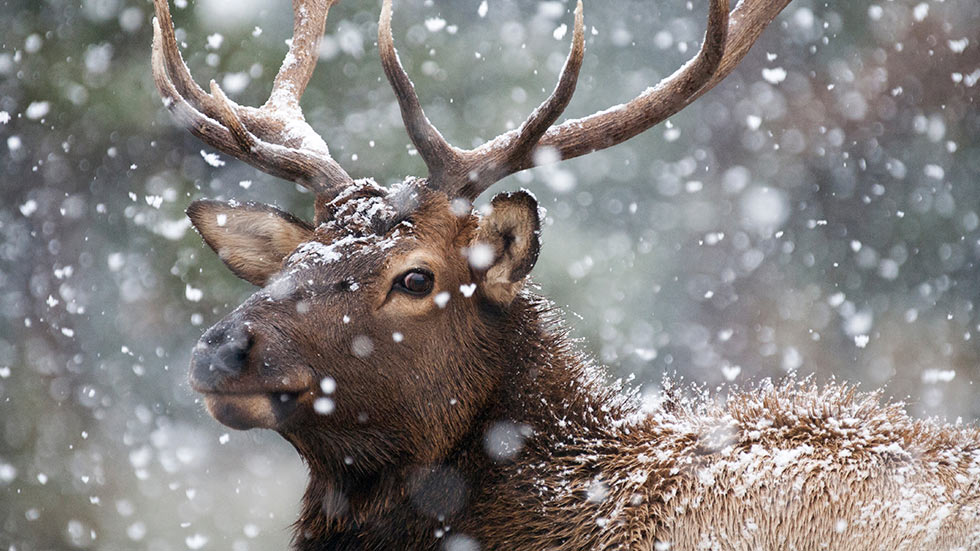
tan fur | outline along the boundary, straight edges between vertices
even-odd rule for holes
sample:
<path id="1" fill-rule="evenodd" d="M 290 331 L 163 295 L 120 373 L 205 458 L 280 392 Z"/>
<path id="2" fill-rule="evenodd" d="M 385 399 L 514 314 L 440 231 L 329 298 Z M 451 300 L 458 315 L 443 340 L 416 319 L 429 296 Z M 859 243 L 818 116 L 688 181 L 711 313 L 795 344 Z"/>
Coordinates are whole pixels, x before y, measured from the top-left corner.
<path id="1" fill-rule="evenodd" d="M 272 398 L 266 394 L 218 394 L 205 397 L 205 404 L 208 411 L 214 418 L 227 425 L 241 425 L 235 428 L 274 428 L 276 421 L 270 402 Z"/>
<path id="2" fill-rule="evenodd" d="M 279 270 L 283 258 L 294 250 L 299 244 L 313 236 L 309 226 L 288 214 L 268 206 L 249 203 L 227 203 L 216 201 L 197 201 L 190 206 L 187 212 L 197 230 L 207 243 L 236 275 L 258 286 L 265 285 L 270 275 Z"/>
<path id="3" fill-rule="evenodd" d="M 910 419 L 898 405 L 879 406 L 879 395 L 855 392 L 853 388 L 832 383 L 822 388 L 808 382 L 789 381 L 779 386 L 765 386 L 733 394 L 724 406 L 702 399 L 684 403 L 674 394 L 647 413 L 598 437 L 581 438 L 559 455 L 527 456 L 517 477 L 534 490 L 531 502 L 502 491 L 484 519 L 485 540 L 501 542 L 490 549 L 557 550 L 597 549 L 758 551 L 797 550 L 883 551 L 927 549 L 941 551 L 980 549 L 980 437 L 975 429 L 960 429 Z M 522 517 L 520 532 L 511 529 L 509 508 L 529 506 L 533 514 Z"/>
<path id="4" fill-rule="evenodd" d="M 494 252 L 494 262 L 485 273 L 481 293 L 489 299 L 499 304 L 509 304 L 523 287 L 523 279 L 528 275 L 538 256 L 540 224 L 536 210 L 537 204 L 527 192 L 501 193 L 492 200 L 490 207 L 492 211 L 482 219 L 471 247 L 481 244 L 490 246 Z"/>

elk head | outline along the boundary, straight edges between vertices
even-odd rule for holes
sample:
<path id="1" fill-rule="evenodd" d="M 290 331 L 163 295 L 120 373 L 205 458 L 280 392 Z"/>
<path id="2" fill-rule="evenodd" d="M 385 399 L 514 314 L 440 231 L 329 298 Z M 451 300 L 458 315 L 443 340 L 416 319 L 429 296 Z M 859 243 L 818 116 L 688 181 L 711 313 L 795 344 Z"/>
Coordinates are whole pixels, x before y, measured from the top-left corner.
<path id="1" fill-rule="evenodd" d="M 471 209 L 472 202 L 498 179 L 533 166 L 536 149 L 549 148 L 564 160 L 621 143 L 677 112 L 729 74 L 761 32 L 789 0 L 743 1 L 731 15 L 727 0 L 710 0 L 706 38 L 697 56 L 671 76 L 623 106 L 554 126 L 571 98 L 584 55 L 582 2 L 577 3 L 572 48 L 554 91 L 520 127 L 470 151 L 451 146 L 429 122 L 393 47 L 390 0 L 384 0 L 377 39 L 384 69 L 393 88 L 410 137 L 429 170 L 427 178 L 410 178 L 388 190 L 368 180 L 354 181 L 330 156 L 324 141 L 305 122 L 299 103 L 317 60 L 317 48 L 332 0 L 294 0 L 294 37 L 268 101 L 259 109 L 237 105 L 212 80 L 208 94 L 194 83 L 178 49 L 166 0 L 155 0 L 153 74 L 165 104 L 189 130 L 210 145 L 272 174 L 308 187 L 315 193 L 315 220 L 310 224 L 268 205 L 197 200 L 187 211 L 196 229 L 234 273 L 262 289 L 204 334 L 193 353 L 190 379 L 216 420 L 236 429 L 259 427 L 278 430 L 308 457 L 367 473 L 397 460 L 433 462 L 454 445 L 512 368 L 501 360 L 521 331 L 515 305 L 532 299 L 520 292 L 537 258 L 540 217 L 537 203 L 527 191 L 497 195 L 481 213 Z"/>

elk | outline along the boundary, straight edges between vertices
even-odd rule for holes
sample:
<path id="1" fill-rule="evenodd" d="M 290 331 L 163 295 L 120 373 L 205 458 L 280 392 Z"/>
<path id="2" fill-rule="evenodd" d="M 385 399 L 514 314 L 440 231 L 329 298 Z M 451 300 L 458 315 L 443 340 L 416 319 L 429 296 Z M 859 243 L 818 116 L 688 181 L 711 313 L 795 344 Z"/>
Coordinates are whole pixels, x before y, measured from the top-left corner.
<path id="1" fill-rule="evenodd" d="M 539 254 L 540 215 L 536 199 L 526 191 L 497 194 L 488 209 L 473 210 L 473 201 L 500 179 L 534 165 L 534 151 L 548 147 L 566 160 L 624 142 L 684 108 L 728 75 L 789 0 L 743 0 L 731 13 L 727 0 L 710 0 L 705 39 L 697 55 L 677 72 L 623 106 L 555 125 L 572 96 L 584 55 L 583 4 L 577 4 L 571 50 L 554 91 L 521 126 L 469 151 L 451 146 L 428 120 L 392 44 L 392 0 L 383 0 L 377 40 L 383 67 L 395 94 L 410 138 L 429 171 L 385 189 L 370 180 L 353 180 L 330 155 L 325 143 L 304 120 L 299 101 L 313 73 L 328 11 L 336 0 L 294 0 L 294 36 L 267 103 L 257 109 L 235 104 L 212 80 L 208 94 L 195 83 L 179 53 L 167 0 L 155 0 L 152 70 L 164 103 L 178 121 L 206 143 L 275 176 L 306 186 L 316 194 L 312 224 L 268 205 L 204 200 L 193 202 L 186 212 L 205 241 L 236 275 L 261 288 L 203 335 L 191 354 L 190 383 L 214 418 L 233 429 L 274 429 L 293 445 L 309 467 L 309 481 L 292 543 L 296 550 L 503 550 L 664 549 L 789 550 L 980 549 L 980 435 L 977 430 L 911 419 L 899 404 L 881 405 L 880 396 L 835 383 L 820 387 L 808 380 L 764 383 L 719 399 L 686 399 L 668 383 L 658 403 L 643 406 L 634 394 L 604 383 L 601 371 L 571 345 L 554 307 L 528 289 L 528 277 Z"/>

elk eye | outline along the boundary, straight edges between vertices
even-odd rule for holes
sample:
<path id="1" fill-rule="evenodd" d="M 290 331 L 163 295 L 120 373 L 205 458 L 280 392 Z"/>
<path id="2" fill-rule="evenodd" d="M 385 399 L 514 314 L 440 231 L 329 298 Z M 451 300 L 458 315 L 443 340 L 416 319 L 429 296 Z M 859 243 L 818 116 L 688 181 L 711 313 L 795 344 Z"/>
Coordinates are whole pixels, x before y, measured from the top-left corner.
<path id="1" fill-rule="evenodd" d="M 434 278 L 432 274 L 424 271 L 416 270 L 412 270 L 398 277 L 395 282 L 395 288 L 399 290 L 415 296 L 422 296 L 426 295 L 432 291 L 434 284 Z"/>

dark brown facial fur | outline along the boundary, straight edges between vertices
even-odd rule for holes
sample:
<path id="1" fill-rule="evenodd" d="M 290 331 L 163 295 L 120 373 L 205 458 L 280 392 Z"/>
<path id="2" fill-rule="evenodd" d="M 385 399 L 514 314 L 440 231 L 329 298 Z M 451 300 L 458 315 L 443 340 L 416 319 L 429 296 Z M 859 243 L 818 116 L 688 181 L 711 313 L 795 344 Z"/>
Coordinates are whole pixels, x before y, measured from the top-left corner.
<path id="1" fill-rule="evenodd" d="M 384 195 L 368 184 L 363 190 L 339 197 L 322 209 L 324 221 L 283 257 L 275 272 L 261 276 L 267 285 L 205 334 L 196 350 L 191 373 L 191 386 L 205 394 L 209 409 L 218 420 L 234 428 L 274 428 L 290 441 L 309 463 L 313 480 L 304 515 L 310 527 L 300 526 L 301 539 L 312 538 L 334 524 L 354 521 L 396 504 L 386 492 L 417 486 L 424 495 L 428 484 L 446 477 L 462 485 L 444 510 L 425 497 L 417 507 L 436 517 L 458 510 L 466 500 L 466 478 L 441 464 L 467 435 L 506 376 L 513 377 L 516 362 L 507 349 L 507 336 L 519 331 L 508 315 L 517 291 L 537 256 L 539 226 L 536 202 L 526 193 L 504 195 L 494 202 L 494 212 L 481 219 L 469 212 L 454 212 L 446 195 L 420 187 Z M 251 227 L 244 233 L 233 208 L 198 202 L 191 210 L 195 225 L 224 260 L 232 256 L 223 250 L 252 240 L 277 248 Z M 432 275 L 434 286 L 425 296 L 416 296 L 398 289 L 399 277 L 415 269 Z M 344 514 L 322 514 L 323 500 L 334 504 L 327 509 L 342 509 Z M 475 263 L 466 253 L 475 249 L 488 256 Z M 413 212 L 395 205 L 408 195 Z M 219 227 L 205 222 L 214 215 L 225 218 Z M 251 204 L 241 214 L 248 219 L 259 209 Z M 276 224 L 298 223 L 275 214 Z M 262 245 L 244 247 L 251 254 Z"/>

